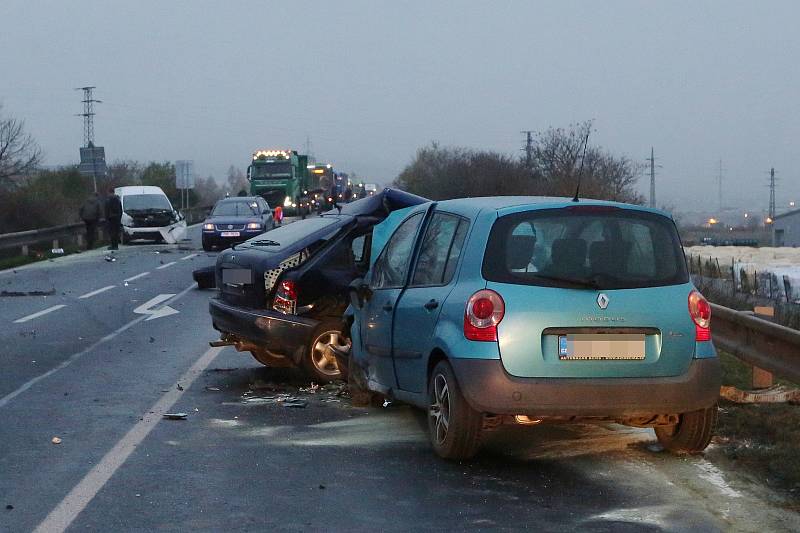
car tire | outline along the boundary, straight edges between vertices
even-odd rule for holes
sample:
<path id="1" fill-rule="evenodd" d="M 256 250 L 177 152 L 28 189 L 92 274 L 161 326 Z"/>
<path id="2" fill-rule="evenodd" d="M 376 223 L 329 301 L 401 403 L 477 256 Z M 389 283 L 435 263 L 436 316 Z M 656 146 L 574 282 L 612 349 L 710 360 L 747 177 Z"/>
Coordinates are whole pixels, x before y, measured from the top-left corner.
<path id="1" fill-rule="evenodd" d="M 128 245 L 131 241 L 130 237 L 127 234 L 124 230 L 121 233 L 121 244 L 126 245 Z"/>
<path id="2" fill-rule="evenodd" d="M 334 319 L 326 319 L 315 329 L 303 360 L 303 366 L 310 375 L 316 382 L 325 383 L 337 380 L 346 380 L 347 378 L 339 367 L 333 354 L 324 349 L 328 342 L 343 343 L 350 342 L 341 334 L 341 321 Z M 341 344 L 346 349 L 350 349 L 345 344 Z"/>
<path id="3" fill-rule="evenodd" d="M 352 405 L 356 407 L 367 407 L 380 405 L 383 401 L 383 395 L 372 391 L 368 387 L 368 378 L 363 368 L 355 362 L 351 349 L 349 356 L 347 383 Z"/>
<path id="4" fill-rule="evenodd" d="M 213 246 L 207 239 L 203 238 L 202 241 L 202 246 L 203 250 L 208 252 L 213 250 Z"/>
<path id="5" fill-rule="evenodd" d="M 479 451 L 483 416 L 468 404 L 461 392 L 450 364 L 446 361 L 440 361 L 431 374 L 428 387 L 429 406 L 427 416 L 430 440 L 435 453 L 444 459 L 455 460 L 471 459 Z"/>
<path id="6" fill-rule="evenodd" d="M 671 426 L 660 426 L 654 428 L 658 442 L 667 450 L 672 452 L 696 454 L 702 452 L 709 444 L 713 435 L 717 419 L 717 404 L 709 408 L 681 414 L 677 425 Z"/>

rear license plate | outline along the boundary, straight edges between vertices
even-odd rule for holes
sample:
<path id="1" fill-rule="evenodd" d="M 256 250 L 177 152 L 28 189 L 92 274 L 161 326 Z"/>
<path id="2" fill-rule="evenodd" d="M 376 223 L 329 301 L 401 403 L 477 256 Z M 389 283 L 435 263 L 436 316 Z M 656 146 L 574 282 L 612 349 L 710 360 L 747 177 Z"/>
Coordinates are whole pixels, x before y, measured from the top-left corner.
<path id="1" fill-rule="evenodd" d="M 248 269 L 223 269 L 222 275 L 223 283 L 235 285 L 244 284 L 252 284 L 252 272 Z"/>
<path id="2" fill-rule="evenodd" d="M 645 334 L 571 334 L 569 335 L 559 335 L 558 340 L 558 352 L 560 360 L 645 360 Z"/>
<path id="3" fill-rule="evenodd" d="M 236 231 L 224 231 L 222 232 L 221 233 L 221 237 L 238 237 L 240 236 L 240 232 Z"/>

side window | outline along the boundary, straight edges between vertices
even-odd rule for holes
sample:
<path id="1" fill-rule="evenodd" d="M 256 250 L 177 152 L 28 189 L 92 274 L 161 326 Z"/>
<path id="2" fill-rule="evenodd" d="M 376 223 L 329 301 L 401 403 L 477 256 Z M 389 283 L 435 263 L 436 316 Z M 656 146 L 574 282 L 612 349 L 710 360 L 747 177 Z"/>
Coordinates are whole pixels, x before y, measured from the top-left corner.
<path id="1" fill-rule="evenodd" d="M 402 223 L 393 234 L 373 267 L 371 288 L 394 288 L 403 286 L 412 256 L 414 239 L 422 219 L 423 213 L 416 213 Z"/>
<path id="2" fill-rule="evenodd" d="M 461 220 L 456 231 L 455 237 L 452 242 L 445 267 L 442 284 L 448 284 L 452 279 L 462 250 L 469 225 L 468 220 Z"/>
<path id="3" fill-rule="evenodd" d="M 427 227 L 415 268 L 412 286 L 439 285 L 443 283 L 444 275 L 451 252 L 454 237 L 460 222 L 458 217 L 442 213 L 435 213 Z"/>

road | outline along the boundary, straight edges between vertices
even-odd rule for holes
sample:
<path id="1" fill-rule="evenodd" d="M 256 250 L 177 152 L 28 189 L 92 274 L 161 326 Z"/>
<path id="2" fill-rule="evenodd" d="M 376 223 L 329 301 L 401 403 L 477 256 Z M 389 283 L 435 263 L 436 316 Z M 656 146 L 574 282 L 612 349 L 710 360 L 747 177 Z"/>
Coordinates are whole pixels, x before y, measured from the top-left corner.
<path id="1" fill-rule="evenodd" d="M 512 428 L 491 436 L 487 450 L 473 463 L 449 463 L 435 458 L 427 445 L 422 414 L 407 407 L 354 408 L 334 390 L 306 390 L 311 384 L 295 371 L 267 369 L 232 349 L 209 349 L 208 341 L 217 338 L 207 315 L 207 301 L 214 291 L 199 291 L 191 281 L 192 269 L 213 263 L 215 254 L 201 252 L 197 226 L 190 231 L 193 240 L 179 246 L 149 245 L 123 247 L 109 263 L 105 251 L 94 251 L 0 273 L 0 291 L 53 294 L 0 297 L 0 361 L 0 531 L 184 531 L 373 531 L 441 530 L 462 529 L 509 530 L 800 531 L 800 518 L 760 485 L 703 457 L 676 457 L 656 450 L 652 432 L 609 424 Z M 280 393 L 309 402 L 304 408 L 273 401 Z M 186 412 L 187 420 L 164 420 L 165 413 Z"/>

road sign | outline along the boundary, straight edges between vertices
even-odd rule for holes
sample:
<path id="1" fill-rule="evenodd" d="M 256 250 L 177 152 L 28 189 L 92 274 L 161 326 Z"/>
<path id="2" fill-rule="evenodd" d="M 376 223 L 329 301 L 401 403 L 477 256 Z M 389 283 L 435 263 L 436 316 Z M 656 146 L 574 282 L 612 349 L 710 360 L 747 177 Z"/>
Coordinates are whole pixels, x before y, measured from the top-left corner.
<path id="1" fill-rule="evenodd" d="M 177 189 L 193 189 L 195 186 L 195 179 L 193 169 L 193 160 L 180 160 L 175 162 L 176 186 Z"/>
<path id="2" fill-rule="evenodd" d="M 79 172 L 84 175 L 93 176 L 105 176 L 107 173 L 107 167 L 105 159 L 104 147 L 99 146 L 80 147 L 80 159 Z"/>

